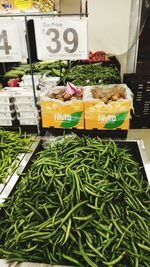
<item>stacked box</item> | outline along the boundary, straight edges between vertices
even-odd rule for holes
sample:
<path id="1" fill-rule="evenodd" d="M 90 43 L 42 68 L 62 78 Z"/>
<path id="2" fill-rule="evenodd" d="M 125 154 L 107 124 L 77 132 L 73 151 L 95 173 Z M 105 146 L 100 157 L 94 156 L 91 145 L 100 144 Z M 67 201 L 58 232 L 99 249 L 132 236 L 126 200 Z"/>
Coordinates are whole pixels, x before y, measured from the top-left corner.
<path id="1" fill-rule="evenodd" d="M 35 107 L 35 103 L 33 93 L 26 91 L 27 92 L 17 93 L 15 95 L 15 101 L 17 114 L 17 118 L 19 122 L 20 125 L 37 125 L 39 120 L 39 115 L 36 105 Z M 38 92 L 37 95 L 37 99 L 39 95 L 39 93 Z"/>
<path id="2" fill-rule="evenodd" d="M 14 123 L 16 119 L 16 118 L 15 101 L 13 96 L 14 95 L 6 91 L 4 91 L 0 93 L 0 126 L 12 126 Z"/>
<path id="3" fill-rule="evenodd" d="M 110 85 L 90 87 L 82 87 L 83 94 L 81 99 L 77 99 L 73 96 L 65 95 L 68 99 L 63 99 L 64 95 L 63 89 L 64 87 L 58 87 L 48 92 L 41 93 L 41 101 L 40 101 L 42 117 L 42 126 L 45 128 L 53 127 L 56 128 L 71 128 L 91 130 L 93 129 L 104 130 L 117 130 L 115 129 L 127 130 L 129 129 L 130 121 L 130 113 L 132 106 L 132 94 L 129 88 L 125 84 L 118 85 Z M 93 97 L 92 93 L 94 88 L 99 90 L 104 93 L 108 94 L 112 88 L 119 88 L 119 85 L 124 95 L 117 99 L 116 100 L 117 94 L 113 96 L 114 98 L 108 100 L 108 103 L 106 103 L 106 96 L 101 99 Z"/>

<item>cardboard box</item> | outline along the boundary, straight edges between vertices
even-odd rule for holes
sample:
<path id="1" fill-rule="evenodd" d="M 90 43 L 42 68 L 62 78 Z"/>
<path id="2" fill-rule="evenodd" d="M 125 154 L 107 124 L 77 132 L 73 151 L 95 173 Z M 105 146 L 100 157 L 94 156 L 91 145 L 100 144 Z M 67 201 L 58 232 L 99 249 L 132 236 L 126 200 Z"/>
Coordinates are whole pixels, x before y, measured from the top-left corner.
<path id="1" fill-rule="evenodd" d="M 52 99 L 48 97 L 46 97 L 46 92 L 44 92 L 41 96 L 40 105 L 41 105 L 42 125 L 42 127 L 47 128 L 51 127 L 68 129 L 75 128 L 80 129 L 84 129 L 84 105 L 82 100 L 71 100 L 64 102 L 60 100 L 56 99 Z"/>
<path id="2" fill-rule="evenodd" d="M 87 89 L 84 103 L 85 115 L 85 129 L 90 130 L 90 129 L 109 130 L 115 130 L 117 129 L 128 130 L 130 125 L 130 111 L 132 107 L 132 94 L 130 90 L 125 84 L 118 85 L 124 88 L 126 93 L 126 99 L 120 99 L 116 101 L 112 101 L 105 104 L 102 100 L 98 99 L 94 99 L 91 93 L 91 89 L 95 87 L 91 87 Z M 111 88 L 115 85 L 106 85 L 104 86 L 100 86 L 101 89 L 105 89 L 106 90 Z"/>
<path id="3" fill-rule="evenodd" d="M 40 12 L 44 12 L 53 11 L 54 9 L 54 0 L 44 1 L 46 0 L 24 0 L 26 1 L 20 0 L 0 0 L 0 13 L 4 13 L 8 12 L 11 13 L 16 13 L 19 11 L 25 11 L 23 10 L 30 12 L 36 12 L 34 11 Z"/>

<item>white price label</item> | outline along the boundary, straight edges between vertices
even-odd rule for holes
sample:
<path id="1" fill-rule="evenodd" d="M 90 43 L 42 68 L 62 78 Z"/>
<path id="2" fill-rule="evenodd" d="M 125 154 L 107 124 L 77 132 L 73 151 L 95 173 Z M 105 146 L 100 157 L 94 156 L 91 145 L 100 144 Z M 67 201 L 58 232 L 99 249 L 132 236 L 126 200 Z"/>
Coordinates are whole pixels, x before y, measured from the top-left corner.
<path id="1" fill-rule="evenodd" d="M 17 62 L 21 61 L 22 57 L 21 56 L 21 49 L 19 37 L 19 31 L 18 24 L 11 21 L 10 25 L 9 23 L 6 24 L 0 23 L 0 62 Z"/>
<path id="2" fill-rule="evenodd" d="M 79 19 L 74 20 L 60 19 L 38 18 L 34 20 L 35 22 L 35 27 L 36 39 L 38 59 L 42 60 L 49 59 L 66 59 L 70 60 L 79 59 L 86 59 L 88 54 L 87 35 L 87 21 Z"/>

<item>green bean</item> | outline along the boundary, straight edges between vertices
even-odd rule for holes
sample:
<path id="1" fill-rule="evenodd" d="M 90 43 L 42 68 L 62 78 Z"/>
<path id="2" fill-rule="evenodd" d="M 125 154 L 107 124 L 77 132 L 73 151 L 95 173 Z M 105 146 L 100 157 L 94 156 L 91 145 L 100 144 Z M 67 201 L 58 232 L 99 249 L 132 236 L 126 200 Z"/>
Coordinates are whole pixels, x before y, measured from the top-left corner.
<path id="1" fill-rule="evenodd" d="M 98 267 L 98 265 L 97 265 L 92 261 L 90 259 L 84 251 L 81 241 L 81 239 L 79 239 L 79 246 L 80 252 L 83 257 L 88 264 L 89 265 L 93 267 Z"/>
<path id="2" fill-rule="evenodd" d="M 65 239 L 63 243 L 64 244 L 65 244 L 69 236 L 71 228 L 71 224 L 72 222 L 71 218 L 69 218 L 68 225 L 66 231 Z"/>
<path id="3" fill-rule="evenodd" d="M 150 247 L 147 246 L 139 243 L 137 243 L 138 246 L 143 249 L 149 252 L 150 252 Z"/>
<path id="4" fill-rule="evenodd" d="M 63 253 L 62 255 L 64 259 L 66 259 L 70 262 L 77 264 L 77 266 L 82 266 L 83 267 L 83 266 L 80 262 L 73 258 Z"/>
<path id="5" fill-rule="evenodd" d="M 80 203 L 79 203 L 70 210 L 67 214 L 62 220 L 61 225 L 70 217 L 73 212 L 81 206 L 89 202 L 86 200 L 84 201 L 83 201 Z"/>
<path id="6" fill-rule="evenodd" d="M 105 260 L 107 259 L 103 256 L 104 255 L 97 250 L 99 249 L 97 249 L 87 240 L 86 239 L 87 244 L 93 251 L 94 252 L 101 258 L 105 259 Z"/>
<path id="7" fill-rule="evenodd" d="M 103 260 L 103 264 L 108 265 L 106 266 L 112 265 L 112 266 L 116 264 L 117 263 L 122 260 L 122 259 L 126 253 L 127 252 L 123 251 L 120 256 L 119 256 L 114 260 L 110 262 L 104 262 Z"/>

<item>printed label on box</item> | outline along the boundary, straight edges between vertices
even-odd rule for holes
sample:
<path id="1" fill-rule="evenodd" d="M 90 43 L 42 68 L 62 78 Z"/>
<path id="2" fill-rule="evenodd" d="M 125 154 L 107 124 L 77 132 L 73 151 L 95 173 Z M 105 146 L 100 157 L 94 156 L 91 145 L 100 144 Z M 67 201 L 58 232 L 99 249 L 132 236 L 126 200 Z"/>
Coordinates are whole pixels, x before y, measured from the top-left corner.
<path id="1" fill-rule="evenodd" d="M 65 128 L 72 128 L 74 127 L 78 129 L 84 129 L 84 116 L 83 103 L 80 101 L 73 101 L 75 102 L 69 101 L 71 102 L 65 103 L 58 102 L 51 100 L 53 101 L 41 101 L 42 121 L 42 126 L 48 128 L 46 127 Z"/>

